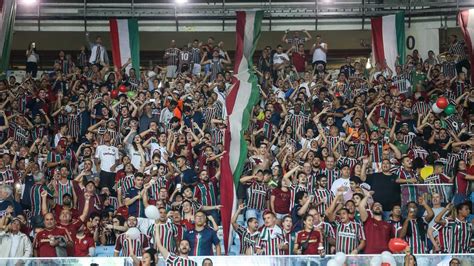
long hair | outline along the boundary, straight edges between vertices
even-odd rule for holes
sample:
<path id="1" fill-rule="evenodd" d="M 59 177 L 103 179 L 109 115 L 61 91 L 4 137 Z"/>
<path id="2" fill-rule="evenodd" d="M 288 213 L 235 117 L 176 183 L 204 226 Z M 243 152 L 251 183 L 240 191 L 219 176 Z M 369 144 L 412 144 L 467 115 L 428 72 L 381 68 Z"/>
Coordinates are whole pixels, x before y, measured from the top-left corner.
<path id="1" fill-rule="evenodd" d="M 28 50 L 32 50 L 34 54 L 35 52 L 36 54 L 36 48 L 32 48 L 32 46 L 33 42 L 30 42 L 28 46 Z"/>

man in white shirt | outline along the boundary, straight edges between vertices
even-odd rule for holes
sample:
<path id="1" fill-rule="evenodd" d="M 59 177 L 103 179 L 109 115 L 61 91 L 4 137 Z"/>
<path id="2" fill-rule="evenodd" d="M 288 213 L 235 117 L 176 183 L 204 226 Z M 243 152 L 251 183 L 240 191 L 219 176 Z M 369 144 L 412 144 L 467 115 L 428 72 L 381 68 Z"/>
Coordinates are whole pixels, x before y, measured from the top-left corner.
<path id="1" fill-rule="evenodd" d="M 283 53 L 283 49 L 281 45 L 277 45 L 277 50 L 273 57 L 273 66 L 275 71 L 278 71 L 282 69 L 290 63 L 288 54 L 287 53 Z"/>
<path id="2" fill-rule="evenodd" d="M 161 112 L 160 117 L 160 122 L 166 129 L 167 127 L 168 129 L 170 120 L 174 117 L 174 110 L 176 107 L 177 106 L 177 102 L 173 100 L 171 100 L 168 107 L 163 109 Z"/>
<path id="3" fill-rule="evenodd" d="M 104 65 L 109 64 L 109 60 L 108 55 L 106 49 L 102 44 L 102 40 L 100 36 L 96 37 L 95 43 L 90 42 L 89 37 L 89 33 L 86 33 L 86 38 L 89 44 L 91 51 L 91 55 L 89 59 L 89 63 L 94 64 Z"/>
<path id="4" fill-rule="evenodd" d="M 350 184 L 350 169 L 349 165 L 346 164 L 341 166 L 341 174 L 340 178 L 336 179 L 332 185 L 330 189 L 335 196 L 341 187 L 345 190 L 340 189 L 344 194 L 344 200 L 346 201 L 352 197 L 352 194 Z"/>
<path id="5" fill-rule="evenodd" d="M 106 132 L 103 137 L 104 144 L 97 147 L 95 157 L 95 163 L 98 169 L 100 169 L 100 175 L 99 173 L 100 182 L 99 184 L 100 188 L 108 187 L 111 192 L 115 183 L 115 166 L 119 165 L 119 151 L 117 147 L 111 146 L 111 137 L 109 132 Z"/>
<path id="6" fill-rule="evenodd" d="M 326 68 L 327 58 L 328 45 L 326 43 L 322 42 L 322 39 L 320 35 L 317 35 L 315 44 L 313 45 L 311 49 L 311 53 L 313 54 L 312 62 L 313 64 L 313 68 L 316 68 L 319 64 L 323 65 L 325 71 Z"/>
<path id="7" fill-rule="evenodd" d="M 12 221 L 8 227 L 8 231 L 0 231 L 0 257 L 18 258 L 21 257 L 31 257 L 33 254 L 33 250 L 31 242 L 28 236 L 21 232 L 20 233 L 21 225 L 21 220 L 15 216 Z M 16 261 L 12 260 L 5 265 L 15 265 Z"/>

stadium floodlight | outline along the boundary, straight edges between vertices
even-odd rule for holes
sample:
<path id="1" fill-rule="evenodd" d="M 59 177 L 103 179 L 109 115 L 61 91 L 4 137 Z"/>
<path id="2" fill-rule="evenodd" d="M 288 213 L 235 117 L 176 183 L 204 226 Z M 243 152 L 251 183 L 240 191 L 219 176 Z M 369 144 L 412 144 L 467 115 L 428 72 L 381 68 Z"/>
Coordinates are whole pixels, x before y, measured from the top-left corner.
<path id="1" fill-rule="evenodd" d="M 188 2 L 188 0 L 175 0 L 176 4 L 180 5 L 184 4 Z"/>
<path id="2" fill-rule="evenodd" d="M 38 0 L 21 0 L 20 3 L 26 5 L 33 5 L 38 4 Z"/>

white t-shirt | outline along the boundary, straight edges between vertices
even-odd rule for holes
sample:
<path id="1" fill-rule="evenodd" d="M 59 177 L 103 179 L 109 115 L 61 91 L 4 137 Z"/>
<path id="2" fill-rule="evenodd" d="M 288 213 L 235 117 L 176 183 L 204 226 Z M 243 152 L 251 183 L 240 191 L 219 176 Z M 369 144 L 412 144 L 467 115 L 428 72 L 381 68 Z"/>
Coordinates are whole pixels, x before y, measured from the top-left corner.
<path id="1" fill-rule="evenodd" d="M 127 146 L 127 153 L 130 158 L 132 164 L 136 169 L 140 169 L 141 165 L 141 159 L 140 152 L 133 147 L 133 145 L 129 144 Z"/>
<path id="2" fill-rule="evenodd" d="M 276 64 L 280 64 L 284 63 L 284 59 L 288 61 L 289 61 L 289 58 L 287 54 L 285 53 L 280 53 L 282 54 L 275 53 L 273 57 L 273 63 Z"/>
<path id="3" fill-rule="evenodd" d="M 333 183 L 331 187 L 331 190 L 334 195 L 337 193 L 339 188 L 342 187 L 346 187 L 346 191 L 343 193 L 345 194 L 351 191 L 350 184 L 350 179 L 348 178 L 349 179 L 341 178 L 337 178 Z"/>
<path id="4" fill-rule="evenodd" d="M 100 160 L 100 167 L 102 171 L 109 172 L 116 172 L 109 169 L 115 164 L 116 160 L 119 160 L 119 151 L 117 147 L 104 145 L 99 145 L 96 150 L 95 157 L 96 158 Z"/>
<path id="5" fill-rule="evenodd" d="M 161 155 L 160 160 L 160 162 L 166 164 L 167 161 L 166 160 L 164 155 L 165 153 L 167 154 L 168 152 L 166 146 L 161 146 L 157 143 L 151 143 L 150 146 L 150 158 L 154 158 L 153 157 L 155 150 L 159 150 Z"/>
<path id="6" fill-rule="evenodd" d="M 326 52 L 325 52 L 320 48 L 319 47 L 315 49 L 313 54 L 313 58 L 312 62 L 320 61 L 327 62 L 327 57 Z M 328 44 L 324 43 L 319 44 L 325 49 L 327 49 L 327 45 Z"/>

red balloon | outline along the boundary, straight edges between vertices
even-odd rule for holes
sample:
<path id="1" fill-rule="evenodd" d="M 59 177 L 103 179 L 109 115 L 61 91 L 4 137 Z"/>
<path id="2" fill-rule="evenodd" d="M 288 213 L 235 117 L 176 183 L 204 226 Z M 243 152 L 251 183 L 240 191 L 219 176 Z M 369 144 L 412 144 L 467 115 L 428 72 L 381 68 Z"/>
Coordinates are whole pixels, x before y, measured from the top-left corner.
<path id="1" fill-rule="evenodd" d="M 448 100 L 444 97 L 439 97 L 436 102 L 436 105 L 441 109 L 445 109 L 448 105 L 449 104 Z"/>
<path id="2" fill-rule="evenodd" d="M 384 262 L 380 265 L 383 266 L 391 266 L 391 264 L 389 263 Z"/>
<path id="3" fill-rule="evenodd" d="M 335 95 L 336 97 L 340 97 L 342 95 L 338 92 L 336 92 Z"/>
<path id="4" fill-rule="evenodd" d="M 392 238 L 389 242 L 389 248 L 391 252 L 396 253 L 404 251 L 408 245 L 408 244 L 405 240 L 398 238 Z"/>
<path id="5" fill-rule="evenodd" d="M 120 91 L 118 92 L 126 93 L 127 91 L 127 87 L 124 85 L 120 85 L 118 89 Z"/>
<path id="6" fill-rule="evenodd" d="M 112 90 L 111 93 L 111 97 L 114 99 L 118 97 L 119 93 L 119 91 L 117 90 Z"/>

